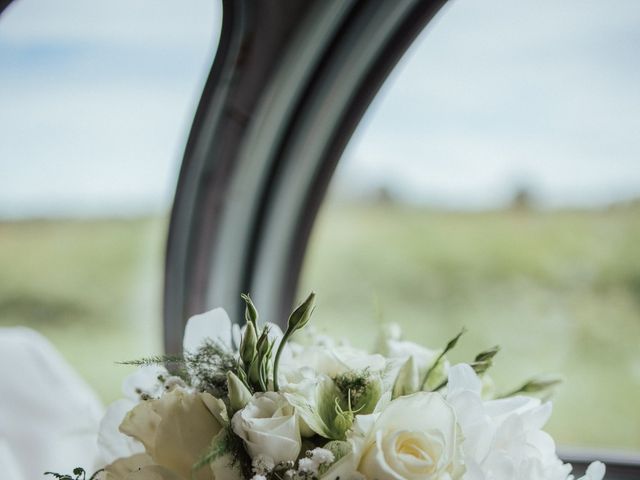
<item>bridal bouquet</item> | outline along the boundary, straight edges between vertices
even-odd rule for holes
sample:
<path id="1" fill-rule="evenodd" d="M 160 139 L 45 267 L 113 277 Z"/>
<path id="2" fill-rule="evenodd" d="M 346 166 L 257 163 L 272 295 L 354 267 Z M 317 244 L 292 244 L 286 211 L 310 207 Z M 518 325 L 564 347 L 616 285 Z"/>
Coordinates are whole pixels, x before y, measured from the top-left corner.
<path id="1" fill-rule="evenodd" d="M 571 480 L 571 466 L 558 459 L 553 439 L 541 429 L 551 414 L 551 405 L 529 395 L 549 387 L 549 382 L 531 381 L 507 395 L 492 396 L 486 372 L 498 351 L 495 347 L 479 353 L 471 362 L 451 365 L 446 356 L 463 333 L 456 335 L 442 350 L 432 350 L 402 339 L 396 328 L 388 328 L 376 353 L 367 353 L 304 330 L 314 309 L 315 294 L 311 294 L 290 316 L 284 334 L 275 324 L 259 325 L 257 310 L 249 297 L 243 294 L 246 305 L 244 328 L 233 325 L 222 308 L 192 317 L 186 325 L 183 356 L 140 359 L 132 363 L 141 367 L 123 383 L 126 397 L 110 406 L 102 423 L 98 440 L 107 466 L 92 477 L 107 480 L 365 480 L 501 480 Z M 593 462 L 583 480 L 602 480 L 605 468 L 601 462 Z M 61 479 L 84 478 L 84 470 L 77 468 L 72 475 L 52 474 Z"/>

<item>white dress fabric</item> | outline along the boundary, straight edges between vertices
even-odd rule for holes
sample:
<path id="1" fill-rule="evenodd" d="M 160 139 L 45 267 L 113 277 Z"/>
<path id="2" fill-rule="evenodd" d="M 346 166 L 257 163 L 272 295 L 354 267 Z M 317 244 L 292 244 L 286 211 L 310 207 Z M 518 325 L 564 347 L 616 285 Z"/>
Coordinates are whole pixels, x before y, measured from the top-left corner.
<path id="1" fill-rule="evenodd" d="M 31 329 L 20 327 L 0 328 L 0 470 L 13 480 L 41 480 L 45 471 L 69 473 L 76 467 L 93 468 L 97 453 L 96 439 L 100 420 L 103 414 L 103 406 L 93 391 L 44 337 Z"/>

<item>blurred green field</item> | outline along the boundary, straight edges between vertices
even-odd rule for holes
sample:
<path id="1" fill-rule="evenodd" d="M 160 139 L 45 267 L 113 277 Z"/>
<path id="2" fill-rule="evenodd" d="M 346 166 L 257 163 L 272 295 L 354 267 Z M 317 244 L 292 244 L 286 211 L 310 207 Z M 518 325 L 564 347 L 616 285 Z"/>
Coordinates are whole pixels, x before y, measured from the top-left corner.
<path id="1" fill-rule="evenodd" d="M 441 347 L 464 326 L 469 330 L 453 357 L 455 361 L 470 360 L 481 350 L 499 343 L 502 348 L 492 372 L 499 393 L 509 390 L 536 373 L 561 373 L 567 381 L 557 389 L 550 430 L 561 443 L 640 450 L 640 210 L 638 206 L 599 212 L 549 212 L 505 211 L 485 213 L 441 213 L 391 205 L 374 208 L 327 204 L 318 221 L 307 258 L 300 294 L 314 288 L 320 301 L 314 317 L 315 325 L 334 334 L 338 332 L 361 346 L 372 346 L 382 322 L 396 322 L 402 326 L 407 338 L 433 347 Z"/>
<path id="2" fill-rule="evenodd" d="M 45 221 L 0 223 L 0 326 L 24 325 L 34 328 L 48 337 L 105 401 L 109 402 L 119 397 L 121 379 L 130 369 L 114 363 L 156 352 L 161 348 L 161 310 L 160 306 L 163 251 L 166 226 L 162 220 L 97 220 L 93 221 Z"/>
<path id="3" fill-rule="evenodd" d="M 320 330 L 348 338 L 365 348 L 374 344 L 380 323 L 399 322 L 409 338 L 437 348 L 464 325 L 469 330 L 453 360 L 463 360 L 496 343 L 503 347 L 493 371 L 498 391 L 508 390 L 535 373 L 561 372 L 567 381 L 557 390 L 555 412 L 550 429 L 561 443 L 640 450 L 640 207 L 628 207 L 608 211 L 444 213 L 393 205 L 351 206 L 327 204 L 314 231 L 299 295 L 312 288 L 318 292 L 319 304 L 313 321 Z M 113 362 L 160 351 L 161 340 L 160 304 L 163 253 L 166 224 L 163 219 L 0 223 L 0 326 L 28 325 L 46 334 L 107 402 L 119 396 L 119 384 L 127 369 Z"/>

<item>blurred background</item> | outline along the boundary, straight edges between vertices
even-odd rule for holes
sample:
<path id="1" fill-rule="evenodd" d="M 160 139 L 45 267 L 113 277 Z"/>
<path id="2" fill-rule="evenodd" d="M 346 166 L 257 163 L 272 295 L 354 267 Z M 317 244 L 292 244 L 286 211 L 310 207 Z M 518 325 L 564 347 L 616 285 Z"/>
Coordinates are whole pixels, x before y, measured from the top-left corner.
<path id="1" fill-rule="evenodd" d="M 317 290 L 320 302 L 314 320 L 318 329 L 368 348 L 375 344 L 378 325 L 396 321 L 409 338 L 436 348 L 466 325 L 468 333 L 453 361 L 469 360 L 476 352 L 498 343 L 503 347 L 492 372 L 498 393 L 509 390 L 536 373 L 562 373 L 567 381 L 555 391 L 555 413 L 548 430 L 563 444 L 640 451 L 640 75 L 640 5 L 637 1 L 531 0 L 526 2 L 454 0 L 431 23 L 389 78 L 346 151 L 312 235 L 299 291 Z M 119 397 L 119 383 L 128 370 L 113 363 L 161 351 L 161 302 L 164 246 L 170 205 L 188 130 L 217 44 L 221 14 L 219 3 L 203 1 L 120 0 L 108 2 L 16 0 L 0 20 L 0 326 L 26 325 L 44 333 L 107 402 Z"/>

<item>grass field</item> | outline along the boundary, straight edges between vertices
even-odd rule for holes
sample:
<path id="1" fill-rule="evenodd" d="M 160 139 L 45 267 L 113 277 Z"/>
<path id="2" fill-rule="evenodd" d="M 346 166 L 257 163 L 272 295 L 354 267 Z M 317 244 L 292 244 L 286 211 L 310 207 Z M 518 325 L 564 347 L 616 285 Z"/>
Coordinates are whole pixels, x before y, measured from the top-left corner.
<path id="1" fill-rule="evenodd" d="M 0 326 L 25 325 L 36 329 L 48 337 L 107 402 L 119 397 L 121 379 L 128 370 L 114 362 L 135 358 L 158 351 L 161 346 L 160 299 L 165 223 L 158 220 L 104 220 L 84 222 L 74 221 L 0 223 Z"/>
<path id="2" fill-rule="evenodd" d="M 348 207 L 328 205 L 318 222 L 305 269 L 301 290 L 316 289 L 319 301 L 314 324 L 354 339 L 361 346 L 372 346 L 377 334 L 376 324 L 389 320 L 401 324 L 409 339 L 440 347 L 464 325 L 469 329 L 454 360 L 472 359 L 474 354 L 497 343 L 503 347 L 493 373 L 500 392 L 537 373 L 561 372 L 567 380 L 557 391 L 554 415 L 550 428 L 563 443 L 620 446 L 640 450 L 640 208 L 621 209 L 605 213 L 591 212 L 503 212 L 472 214 L 439 213 L 401 207 Z"/>
<path id="3" fill-rule="evenodd" d="M 328 204 L 322 213 L 310 247 L 300 294 L 312 288 L 319 293 L 319 305 L 313 322 L 321 330 L 353 339 L 356 344 L 367 347 L 374 344 L 379 325 L 389 320 L 401 324 L 408 338 L 438 347 L 465 325 L 469 330 L 453 360 L 463 360 L 496 343 L 503 347 L 492 373 L 501 392 L 536 373 L 561 372 L 567 380 L 557 391 L 555 413 L 549 429 L 563 443 L 640 450 L 640 207 L 631 207 L 602 212 L 527 212 L 445 213 L 395 206 L 340 206 Z M 114 360 L 127 359 L 160 350 L 160 294 L 165 222 L 158 220 L 0 223 L 0 325 L 29 325 L 46 334 L 107 401 L 116 398 L 125 368 L 113 364 Z"/>

